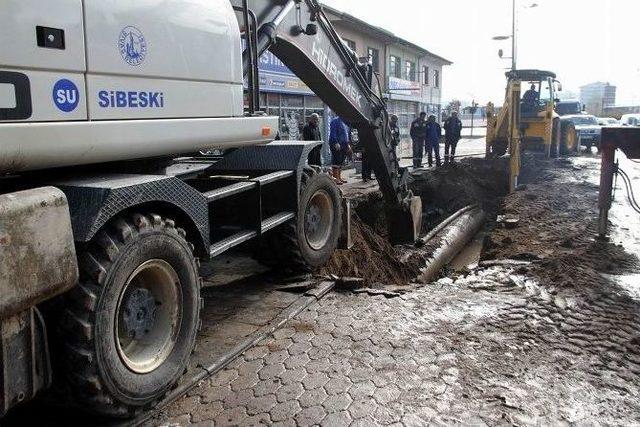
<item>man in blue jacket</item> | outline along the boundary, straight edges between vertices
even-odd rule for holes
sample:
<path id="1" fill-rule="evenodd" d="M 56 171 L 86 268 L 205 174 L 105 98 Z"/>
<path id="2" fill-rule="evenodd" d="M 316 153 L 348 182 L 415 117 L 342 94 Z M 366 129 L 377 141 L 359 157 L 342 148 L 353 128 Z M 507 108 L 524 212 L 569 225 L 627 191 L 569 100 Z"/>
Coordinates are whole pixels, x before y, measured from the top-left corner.
<path id="1" fill-rule="evenodd" d="M 331 149 L 332 161 L 332 168 L 333 176 L 337 184 L 341 185 L 347 182 L 341 178 L 341 171 L 346 155 L 350 152 L 351 148 L 349 144 L 349 129 L 345 122 L 339 117 L 335 117 L 330 123 L 330 127 L 329 144 Z"/>
<path id="2" fill-rule="evenodd" d="M 435 115 L 430 115 L 427 121 L 426 130 L 426 143 L 428 155 L 428 163 L 429 167 L 433 167 L 433 154 L 435 151 L 436 164 L 438 167 L 441 166 L 441 161 L 439 149 L 439 145 L 442 134 L 442 130 L 440 124 L 437 123 Z"/>

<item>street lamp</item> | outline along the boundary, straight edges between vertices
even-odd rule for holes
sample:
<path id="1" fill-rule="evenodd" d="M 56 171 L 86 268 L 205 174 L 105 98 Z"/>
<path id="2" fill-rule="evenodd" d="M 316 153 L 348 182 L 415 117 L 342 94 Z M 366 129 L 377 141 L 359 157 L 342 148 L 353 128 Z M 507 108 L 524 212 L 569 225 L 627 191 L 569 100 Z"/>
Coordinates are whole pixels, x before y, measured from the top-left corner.
<path id="1" fill-rule="evenodd" d="M 496 36 L 492 38 L 493 40 L 500 41 L 506 40 L 510 38 L 512 42 L 512 55 L 510 59 L 512 59 L 512 70 L 516 70 L 517 60 L 517 10 L 516 6 L 517 0 L 512 0 L 512 33 L 510 36 L 506 35 L 500 36 Z M 536 3 L 532 3 L 531 5 L 523 7 L 526 9 L 531 9 L 540 6 Z"/>

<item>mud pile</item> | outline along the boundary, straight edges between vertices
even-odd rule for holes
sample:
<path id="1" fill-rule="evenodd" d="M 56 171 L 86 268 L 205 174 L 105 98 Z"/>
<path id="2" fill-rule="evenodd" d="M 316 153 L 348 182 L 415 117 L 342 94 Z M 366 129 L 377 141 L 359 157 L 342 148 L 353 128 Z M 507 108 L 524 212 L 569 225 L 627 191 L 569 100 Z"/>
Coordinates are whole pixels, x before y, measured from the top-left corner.
<path id="1" fill-rule="evenodd" d="M 334 275 L 340 277 L 356 277 L 364 279 L 366 287 L 378 284 L 391 285 L 404 285 L 415 279 L 419 274 L 430 252 L 429 246 L 418 248 L 411 246 L 403 246 L 393 247 L 388 241 L 387 223 L 382 196 L 375 185 L 358 183 L 343 188 L 346 197 L 350 199 L 354 214 L 352 218 L 352 237 L 354 245 L 350 251 L 337 250 L 328 265 L 318 272 L 323 275 Z M 487 162 L 481 159 L 467 159 L 454 165 L 425 171 L 412 175 L 410 185 L 415 194 L 421 196 L 423 203 L 423 230 L 425 234 L 447 217 L 464 207 L 473 204 L 479 204 L 493 220 L 501 199 L 507 190 L 505 167 L 503 162 Z"/>
<path id="2" fill-rule="evenodd" d="M 319 273 L 323 275 L 335 275 L 339 277 L 355 277 L 364 279 L 364 285 L 370 287 L 376 287 L 380 285 L 401 285 L 409 283 L 420 274 L 420 265 L 416 262 L 400 262 L 401 248 L 394 248 L 390 243 L 387 237 L 378 233 L 355 215 L 352 219 L 352 237 L 354 245 L 351 250 L 337 250 L 327 265 Z"/>
<path id="3" fill-rule="evenodd" d="M 510 259 L 532 261 L 529 269 L 540 281 L 556 288 L 588 287 L 595 290 L 605 283 L 600 273 L 613 273 L 630 271 L 637 267 L 637 260 L 620 246 L 596 240 L 598 211 L 597 207 L 598 187 L 584 179 L 582 175 L 598 172 L 594 165 L 591 170 L 583 169 L 566 160 L 547 160 L 529 156 L 524 158 L 522 173 L 524 188 L 506 197 L 499 213 L 504 218 L 509 218 L 513 225 L 512 229 L 497 225 L 485 242 L 483 260 Z"/>
<path id="4" fill-rule="evenodd" d="M 478 204 L 486 212 L 490 222 L 495 218 L 500 202 L 508 191 L 508 164 L 506 159 L 487 161 L 483 159 L 469 158 L 455 164 L 417 174 L 413 174 L 410 186 L 414 193 L 422 198 L 423 204 L 423 231 L 427 232 L 438 224 L 445 218 L 465 207 L 472 204 Z"/>

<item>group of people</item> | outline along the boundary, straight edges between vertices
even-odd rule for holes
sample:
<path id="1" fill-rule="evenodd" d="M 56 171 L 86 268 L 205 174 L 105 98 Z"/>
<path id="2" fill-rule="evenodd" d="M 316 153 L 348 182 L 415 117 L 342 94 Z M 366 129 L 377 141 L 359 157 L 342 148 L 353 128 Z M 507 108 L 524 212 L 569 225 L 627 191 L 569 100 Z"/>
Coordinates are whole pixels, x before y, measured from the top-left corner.
<path id="1" fill-rule="evenodd" d="M 434 157 L 435 157 L 436 166 L 441 166 L 440 147 L 440 142 L 442 135 L 443 128 L 445 132 L 445 151 L 444 164 L 454 163 L 457 144 L 461 138 L 462 124 L 457 112 L 453 112 L 451 116 L 445 120 L 443 127 L 436 121 L 435 115 L 431 115 L 427 118 L 426 112 L 422 112 L 417 119 L 412 122 L 410 132 L 413 150 L 413 164 L 414 168 L 418 168 L 422 167 L 425 150 L 427 153 L 428 166 L 432 168 Z"/>
<path id="2" fill-rule="evenodd" d="M 413 167 L 418 168 L 422 167 L 425 149 L 428 156 L 428 165 L 432 168 L 434 157 L 437 166 L 441 166 L 440 146 L 443 128 L 445 132 L 445 153 L 444 164 L 453 163 L 457 144 L 461 137 L 462 124 L 456 111 L 445 121 L 443 126 L 437 123 L 435 115 L 428 116 L 423 111 L 417 119 L 412 122 L 410 132 L 413 144 Z M 331 172 L 334 179 L 340 186 L 346 182 L 342 177 L 342 167 L 347 156 L 352 155 L 352 147 L 350 141 L 350 128 L 339 116 L 330 121 L 328 142 L 331 154 Z M 320 115 L 313 113 L 303 129 L 303 140 L 308 141 L 323 141 L 322 134 L 320 127 Z M 397 116 L 391 114 L 390 119 L 391 142 L 395 151 L 400 141 L 400 130 Z M 365 149 L 363 146 L 362 177 L 365 182 L 372 179 L 372 168 Z"/>

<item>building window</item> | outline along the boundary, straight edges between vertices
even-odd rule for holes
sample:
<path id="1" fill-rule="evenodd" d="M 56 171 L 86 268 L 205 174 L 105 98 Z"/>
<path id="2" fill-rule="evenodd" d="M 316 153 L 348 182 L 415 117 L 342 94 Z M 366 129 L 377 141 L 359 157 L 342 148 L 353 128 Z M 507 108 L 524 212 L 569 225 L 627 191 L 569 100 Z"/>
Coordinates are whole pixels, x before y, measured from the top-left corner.
<path id="1" fill-rule="evenodd" d="M 406 61 L 405 75 L 405 79 L 411 81 L 415 81 L 416 79 L 416 65 L 414 62 L 410 61 Z"/>
<path id="2" fill-rule="evenodd" d="M 401 78 L 402 73 L 401 70 L 401 60 L 398 56 L 391 55 L 390 58 L 390 74 L 392 77 Z"/>
<path id="3" fill-rule="evenodd" d="M 350 49 L 354 52 L 356 52 L 356 43 L 353 41 L 348 39 L 344 39 L 345 42 Z"/>
<path id="4" fill-rule="evenodd" d="M 430 70 L 428 66 L 423 66 L 422 70 L 423 78 L 423 84 L 428 86 L 430 84 L 430 80 L 429 75 Z"/>
<path id="5" fill-rule="evenodd" d="M 369 47 L 368 50 L 368 56 L 369 62 L 372 66 L 374 72 L 379 72 L 379 50 L 374 48 Z"/>
<path id="6" fill-rule="evenodd" d="M 440 86 L 440 75 L 439 70 L 434 70 L 434 86 L 437 88 L 441 87 Z"/>

